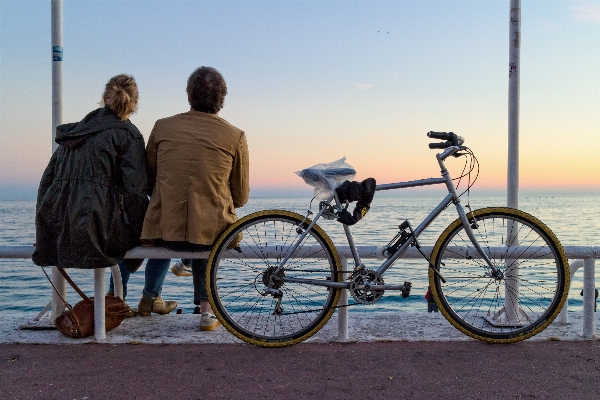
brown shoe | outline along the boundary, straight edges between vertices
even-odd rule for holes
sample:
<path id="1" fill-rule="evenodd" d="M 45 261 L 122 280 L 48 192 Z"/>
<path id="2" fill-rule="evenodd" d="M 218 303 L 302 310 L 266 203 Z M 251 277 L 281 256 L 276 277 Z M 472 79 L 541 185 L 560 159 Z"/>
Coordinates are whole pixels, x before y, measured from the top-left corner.
<path id="1" fill-rule="evenodd" d="M 177 301 L 164 301 L 160 296 L 153 298 L 143 295 L 138 305 L 138 310 L 137 312 L 139 316 L 149 316 L 153 312 L 159 314 L 168 314 L 177 307 Z"/>
<path id="2" fill-rule="evenodd" d="M 159 296 L 155 298 L 153 304 L 152 308 L 152 312 L 159 314 L 168 314 L 172 311 L 177 307 L 178 303 L 177 301 L 165 301 L 161 298 L 160 294 Z"/>
<path id="3" fill-rule="evenodd" d="M 149 316 L 151 315 L 153 302 L 154 299 L 150 297 L 143 295 L 138 305 L 138 315 L 141 316 Z"/>

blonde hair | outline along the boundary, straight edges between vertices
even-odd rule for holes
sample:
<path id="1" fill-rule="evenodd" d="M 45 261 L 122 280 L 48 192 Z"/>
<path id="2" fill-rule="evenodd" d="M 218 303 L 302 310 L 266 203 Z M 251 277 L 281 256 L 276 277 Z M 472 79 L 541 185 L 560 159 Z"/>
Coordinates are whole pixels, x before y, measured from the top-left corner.
<path id="1" fill-rule="evenodd" d="M 104 93 L 102 97 L 102 103 L 110 108 L 121 120 L 125 120 L 137 110 L 138 96 L 139 95 L 137 85 L 134 78 L 129 75 L 121 74 L 111 78 L 106 85 Z"/>

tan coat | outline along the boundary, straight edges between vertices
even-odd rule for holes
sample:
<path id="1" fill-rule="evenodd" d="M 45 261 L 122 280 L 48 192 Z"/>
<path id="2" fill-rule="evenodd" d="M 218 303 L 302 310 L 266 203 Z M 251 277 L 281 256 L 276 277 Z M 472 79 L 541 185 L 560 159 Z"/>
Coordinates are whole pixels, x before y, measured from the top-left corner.
<path id="1" fill-rule="evenodd" d="M 150 184 L 154 186 L 147 212 L 144 221 L 141 239 L 161 239 L 169 241 L 186 241 L 197 244 L 212 245 L 220 233 L 237 220 L 235 208 L 243 206 L 247 202 L 249 193 L 249 156 L 245 133 L 216 115 L 191 110 L 187 112 L 157 121 L 151 133 L 147 147 L 147 154 Z"/>

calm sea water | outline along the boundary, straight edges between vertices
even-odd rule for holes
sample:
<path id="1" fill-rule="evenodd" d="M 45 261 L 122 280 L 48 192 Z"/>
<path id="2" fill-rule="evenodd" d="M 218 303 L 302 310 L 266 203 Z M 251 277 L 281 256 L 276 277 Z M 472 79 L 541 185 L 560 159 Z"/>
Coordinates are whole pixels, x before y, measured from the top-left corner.
<path id="1" fill-rule="evenodd" d="M 552 229 L 563 245 L 600 246 L 600 195 L 520 195 L 519 208 L 536 216 Z M 398 224 L 407 218 L 415 227 L 439 202 L 444 195 L 429 194 L 422 197 L 376 197 L 366 218 L 352 228 L 356 245 L 386 245 L 396 232 Z M 0 260 L 0 312 L 7 313 L 38 312 L 49 302 L 52 289 L 42 271 L 29 260 Z M 401 283 L 407 280 L 413 282 L 411 297 L 404 299 L 392 292 L 386 292 L 381 301 L 371 306 L 356 306 L 356 310 L 370 309 L 380 311 L 426 311 L 427 306 L 424 297 L 427 287 L 427 264 L 422 260 L 400 260 L 385 275 L 385 283 Z M 35 242 L 34 213 L 35 201 L 10 201 L 0 201 L 0 245 L 28 245 Z M 294 211 L 304 214 L 309 206 L 310 198 L 256 198 L 250 200 L 246 206 L 238 210 L 239 217 L 261 210 L 274 208 Z M 163 288 L 163 297 L 170 300 L 178 300 L 185 313 L 193 310 L 193 293 L 191 277 L 177 277 L 169 272 Z M 446 226 L 457 217 L 453 208 L 448 208 L 419 239 L 422 245 L 432 245 Z M 582 311 L 582 300 L 581 295 L 583 270 L 576 273 L 569 295 L 569 310 Z M 137 305 L 143 286 L 144 275 L 142 268 L 130 278 L 128 301 L 133 305 Z M 506 206 L 505 196 L 472 196 L 469 201 L 473 209 L 491 206 Z M 86 293 L 93 293 L 93 275 L 92 271 L 70 270 L 72 277 Z M 330 236 L 336 245 L 346 245 L 341 224 L 331 221 L 322 221 L 321 225 Z M 377 269 L 378 260 L 364 259 L 368 268 Z M 78 301 L 78 295 L 68 289 L 68 300 L 73 303 Z M 313 212 L 317 206 L 316 200 L 313 204 Z M 468 204 L 465 197 L 463 204 Z"/>

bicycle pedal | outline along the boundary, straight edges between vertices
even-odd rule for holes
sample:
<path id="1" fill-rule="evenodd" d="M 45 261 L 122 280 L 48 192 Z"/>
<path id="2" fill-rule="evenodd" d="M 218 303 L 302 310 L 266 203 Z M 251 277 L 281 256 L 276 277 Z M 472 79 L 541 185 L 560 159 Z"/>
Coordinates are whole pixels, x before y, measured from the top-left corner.
<path id="1" fill-rule="evenodd" d="M 404 284 L 404 290 L 402 290 L 402 297 L 405 298 L 409 297 L 412 286 L 412 283 L 410 282 L 405 281 Z"/>

